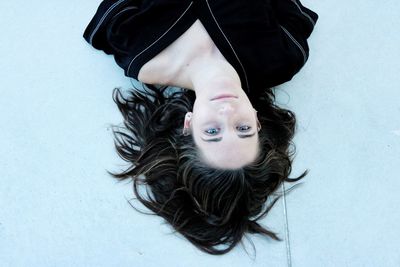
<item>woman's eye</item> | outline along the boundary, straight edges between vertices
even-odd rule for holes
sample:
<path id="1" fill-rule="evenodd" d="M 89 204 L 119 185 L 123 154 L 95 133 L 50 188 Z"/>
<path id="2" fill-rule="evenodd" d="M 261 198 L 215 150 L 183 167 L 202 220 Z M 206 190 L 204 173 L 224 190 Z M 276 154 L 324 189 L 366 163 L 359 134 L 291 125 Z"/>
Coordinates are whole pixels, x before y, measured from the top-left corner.
<path id="1" fill-rule="evenodd" d="M 205 129 L 205 133 L 209 135 L 214 135 L 218 134 L 219 130 L 218 128 L 210 128 L 206 130 Z"/>
<path id="2" fill-rule="evenodd" d="M 238 130 L 242 132 L 246 132 L 250 130 L 251 128 L 252 127 L 245 125 L 241 125 L 243 126 L 238 126 L 237 129 Z"/>

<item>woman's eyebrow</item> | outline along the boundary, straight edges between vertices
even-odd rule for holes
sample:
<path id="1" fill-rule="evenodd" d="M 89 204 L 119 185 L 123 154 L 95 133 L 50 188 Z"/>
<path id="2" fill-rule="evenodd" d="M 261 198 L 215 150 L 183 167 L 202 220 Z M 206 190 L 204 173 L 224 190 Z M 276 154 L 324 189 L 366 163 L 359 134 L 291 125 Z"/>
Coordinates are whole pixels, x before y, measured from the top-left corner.
<path id="1" fill-rule="evenodd" d="M 222 139 L 222 137 L 207 139 L 203 139 L 205 138 L 201 137 L 202 140 L 206 142 L 220 142 Z M 239 134 L 238 137 L 241 138 L 248 138 L 252 137 L 257 133 L 253 133 L 251 134 Z"/>

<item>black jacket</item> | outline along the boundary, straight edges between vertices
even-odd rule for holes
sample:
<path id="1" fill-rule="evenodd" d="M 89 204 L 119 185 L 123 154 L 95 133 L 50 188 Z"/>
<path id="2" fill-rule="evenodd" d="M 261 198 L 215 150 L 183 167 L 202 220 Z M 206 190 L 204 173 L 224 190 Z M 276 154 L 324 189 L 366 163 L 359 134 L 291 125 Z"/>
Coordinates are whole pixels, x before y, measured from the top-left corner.
<path id="1" fill-rule="evenodd" d="M 83 36 L 87 42 L 97 49 L 113 55 L 118 65 L 124 69 L 126 76 L 137 79 L 140 68 L 185 32 L 197 19 L 201 21 L 210 36 L 223 55 L 238 73 L 241 80 L 243 89 L 248 93 L 256 93 L 263 89 L 289 81 L 303 66 L 308 59 L 309 51 L 307 40 L 314 28 L 318 15 L 301 4 L 299 0 L 104 0 L 85 30 Z"/>

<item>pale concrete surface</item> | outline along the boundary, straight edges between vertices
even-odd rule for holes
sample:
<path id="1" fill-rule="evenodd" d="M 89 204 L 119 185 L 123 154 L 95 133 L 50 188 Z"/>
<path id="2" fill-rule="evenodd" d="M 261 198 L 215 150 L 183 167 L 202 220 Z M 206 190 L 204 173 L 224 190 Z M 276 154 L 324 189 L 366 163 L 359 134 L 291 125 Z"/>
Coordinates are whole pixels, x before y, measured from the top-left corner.
<path id="1" fill-rule="evenodd" d="M 0 180 L 0 266 L 7 266 L 219 266 L 288 266 L 286 242 L 274 242 L 252 235 L 258 256 L 253 261 L 240 246 L 225 256 L 212 256 L 200 252 L 181 236 L 170 234 L 171 230 L 160 218 L 141 214 L 132 209 L 125 199 L 132 197 L 131 183 L 116 183 L 104 170 L 117 170 L 124 165 L 114 151 L 109 124 L 121 123 L 121 116 L 110 96 L 114 87 L 130 88 L 131 84 L 111 57 L 91 48 L 82 38 L 83 31 L 101 1 L 0 1 L 1 16 L 0 57 L 0 126 Z M 399 67 L 399 4 L 395 0 L 379 2 L 373 1 L 333 2 L 308 0 L 302 2 L 320 15 L 320 20 L 310 40 L 311 54 L 308 63 L 294 79 L 278 88 L 278 102 L 296 112 L 298 120 L 298 132 L 295 138 L 297 149 L 292 175 L 296 176 L 307 168 L 311 169 L 303 185 L 287 196 L 291 258 L 292 266 L 400 266 L 400 231 L 398 226 L 400 197 L 395 193 L 399 187 L 400 118 Z M 262 223 L 285 237 L 283 203 L 279 202 Z M 246 241 L 248 253 L 253 254 L 251 245 Z"/>
<path id="2" fill-rule="evenodd" d="M 400 184 L 399 174 L 400 160 L 400 22 L 399 18 L 400 6 L 398 1 L 308 1 L 320 16 L 316 30 L 311 38 L 312 54 L 308 63 L 295 79 L 281 87 L 291 96 L 287 106 L 296 112 L 298 119 L 298 133 L 294 140 L 297 145 L 297 154 L 294 171 L 309 168 L 310 172 L 301 189 L 296 190 L 287 198 L 292 260 L 293 266 L 400 266 L 400 197 L 398 191 Z M 287 96 L 282 96 L 282 102 L 287 102 Z"/>

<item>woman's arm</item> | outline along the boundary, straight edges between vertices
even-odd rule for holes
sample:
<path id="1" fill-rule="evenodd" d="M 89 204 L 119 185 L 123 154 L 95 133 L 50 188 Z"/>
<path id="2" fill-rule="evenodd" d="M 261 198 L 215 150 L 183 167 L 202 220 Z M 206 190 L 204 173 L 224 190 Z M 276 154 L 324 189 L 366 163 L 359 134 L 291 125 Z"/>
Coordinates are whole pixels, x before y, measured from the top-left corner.
<path id="1" fill-rule="evenodd" d="M 275 11 L 276 17 L 280 24 L 284 26 L 290 30 L 295 34 L 303 37 L 307 39 L 311 34 L 318 19 L 318 14 L 311 10 L 303 6 L 299 0 L 271 0 L 272 7 Z"/>
<path id="2" fill-rule="evenodd" d="M 140 8 L 142 0 L 103 0 L 97 10 L 97 11 L 85 30 L 83 36 L 86 41 L 95 48 L 103 51 L 107 54 L 116 54 L 115 50 L 110 44 L 107 37 L 107 27 L 115 16 L 127 12 L 136 13 Z"/>
<path id="3" fill-rule="evenodd" d="M 303 6 L 299 0 L 265 0 L 268 6 L 269 3 L 274 18 L 285 35 L 289 41 L 293 43 L 297 47 L 303 61 L 302 65 L 304 65 L 308 59 L 309 53 L 309 48 L 307 40 L 311 34 L 314 29 L 316 23 L 318 19 L 318 14 L 311 10 Z"/>

